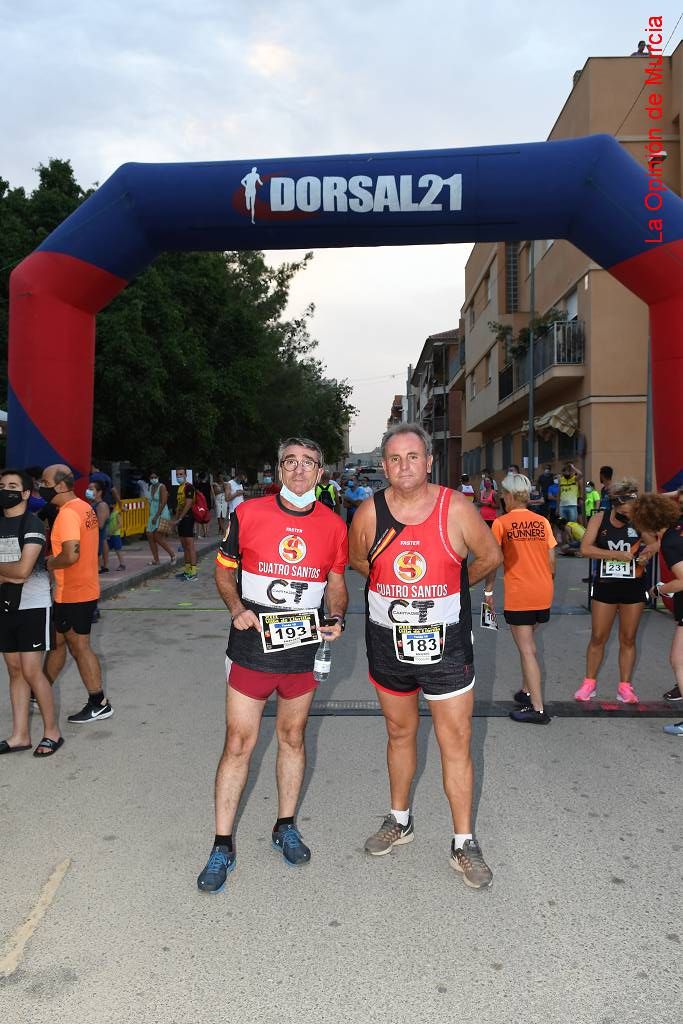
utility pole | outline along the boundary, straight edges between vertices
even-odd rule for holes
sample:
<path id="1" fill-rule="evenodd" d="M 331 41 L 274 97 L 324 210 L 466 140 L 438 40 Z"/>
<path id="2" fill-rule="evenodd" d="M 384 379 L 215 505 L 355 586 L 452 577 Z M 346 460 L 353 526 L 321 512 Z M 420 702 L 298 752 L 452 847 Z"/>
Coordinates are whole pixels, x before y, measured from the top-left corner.
<path id="1" fill-rule="evenodd" d="M 412 383 L 413 368 L 411 363 L 407 370 L 406 396 L 407 400 L 407 422 L 414 422 L 414 403 L 412 389 Z"/>

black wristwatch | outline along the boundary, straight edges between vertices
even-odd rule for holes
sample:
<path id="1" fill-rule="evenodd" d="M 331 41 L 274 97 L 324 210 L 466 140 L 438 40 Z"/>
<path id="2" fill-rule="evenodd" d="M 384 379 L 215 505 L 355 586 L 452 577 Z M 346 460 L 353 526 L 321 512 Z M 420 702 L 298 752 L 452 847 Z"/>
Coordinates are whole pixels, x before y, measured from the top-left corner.
<path id="1" fill-rule="evenodd" d="M 345 617 L 338 615 L 334 615 L 332 616 L 328 616 L 325 621 L 325 624 L 330 625 L 333 621 L 339 625 L 342 633 L 345 631 L 346 624 Z"/>

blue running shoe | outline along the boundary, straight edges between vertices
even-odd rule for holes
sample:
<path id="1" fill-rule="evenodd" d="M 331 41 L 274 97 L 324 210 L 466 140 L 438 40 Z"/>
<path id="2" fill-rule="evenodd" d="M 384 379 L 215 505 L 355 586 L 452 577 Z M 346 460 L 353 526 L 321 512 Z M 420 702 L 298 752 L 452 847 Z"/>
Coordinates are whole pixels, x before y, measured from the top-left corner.
<path id="1" fill-rule="evenodd" d="M 292 824 L 282 826 L 278 829 L 273 831 L 272 836 L 273 847 L 282 853 L 284 858 L 290 865 L 295 866 L 309 862 L 311 855 L 310 849 L 305 845 L 297 828 Z"/>
<path id="2" fill-rule="evenodd" d="M 226 846 L 214 846 L 206 866 L 197 878 L 197 887 L 201 892 L 218 893 L 223 890 L 227 875 L 236 867 L 236 855 L 234 851 L 229 851 Z"/>
<path id="3" fill-rule="evenodd" d="M 673 724 L 668 724 L 663 727 L 663 731 L 668 734 L 678 736 L 683 736 L 683 721 Z"/>

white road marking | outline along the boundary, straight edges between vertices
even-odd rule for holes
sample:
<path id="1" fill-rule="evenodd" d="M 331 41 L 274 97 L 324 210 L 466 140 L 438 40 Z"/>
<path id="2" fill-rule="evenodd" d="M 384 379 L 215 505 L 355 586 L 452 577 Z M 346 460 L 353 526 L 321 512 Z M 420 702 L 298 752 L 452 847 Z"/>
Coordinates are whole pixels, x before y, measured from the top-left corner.
<path id="1" fill-rule="evenodd" d="M 35 906 L 24 923 L 19 926 L 11 936 L 6 946 L 7 952 L 0 961 L 0 977 L 8 977 L 14 973 L 21 962 L 23 958 L 25 948 L 53 901 L 60 885 L 71 863 L 71 859 L 67 858 L 57 866 L 42 889 L 39 899 Z"/>

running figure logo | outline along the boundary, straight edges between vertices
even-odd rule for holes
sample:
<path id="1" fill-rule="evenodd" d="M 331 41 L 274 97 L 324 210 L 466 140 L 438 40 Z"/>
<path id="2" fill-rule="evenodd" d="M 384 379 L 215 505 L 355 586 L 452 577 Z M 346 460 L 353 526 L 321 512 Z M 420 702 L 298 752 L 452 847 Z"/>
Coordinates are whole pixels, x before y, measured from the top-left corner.
<path id="1" fill-rule="evenodd" d="M 252 225 L 255 223 L 255 208 L 257 185 L 264 185 L 255 165 L 248 174 L 247 173 L 241 181 L 241 185 L 245 188 L 245 201 L 246 209 L 250 212 Z"/>

